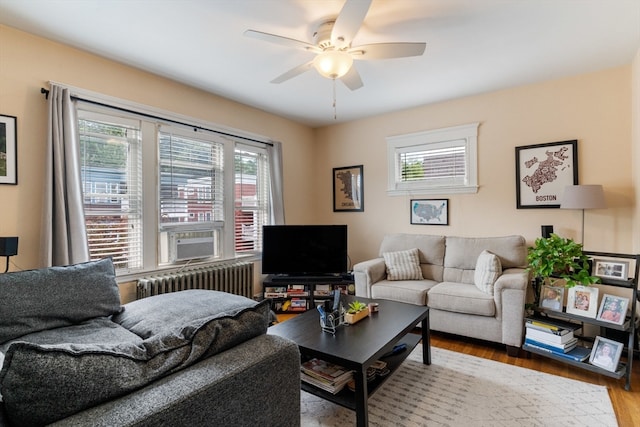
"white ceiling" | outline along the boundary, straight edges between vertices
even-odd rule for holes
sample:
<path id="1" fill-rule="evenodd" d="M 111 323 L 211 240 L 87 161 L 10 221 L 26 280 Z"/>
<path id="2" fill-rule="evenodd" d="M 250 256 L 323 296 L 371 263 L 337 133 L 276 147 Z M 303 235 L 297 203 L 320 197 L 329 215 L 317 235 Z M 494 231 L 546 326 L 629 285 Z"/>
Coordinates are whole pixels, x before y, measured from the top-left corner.
<path id="1" fill-rule="evenodd" d="M 353 45 L 394 41 L 427 42 L 426 52 L 420 57 L 355 62 L 365 86 L 352 92 L 337 82 L 337 121 L 332 106 L 332 82 L 312 70 L 281 84 L 269 83 L 273 78 L 313 58 L 314 54 L 242 36 L 247 28 L 310 42 L 317 24 L 338 14 L 345 0 L 0 0 L 0 23 L 89 51 L 300 122 L 315 127 L 431 103 L 545 80 L 595 71 L 631 63 L 640 46 L 640 0 L 374 0 Z"/>

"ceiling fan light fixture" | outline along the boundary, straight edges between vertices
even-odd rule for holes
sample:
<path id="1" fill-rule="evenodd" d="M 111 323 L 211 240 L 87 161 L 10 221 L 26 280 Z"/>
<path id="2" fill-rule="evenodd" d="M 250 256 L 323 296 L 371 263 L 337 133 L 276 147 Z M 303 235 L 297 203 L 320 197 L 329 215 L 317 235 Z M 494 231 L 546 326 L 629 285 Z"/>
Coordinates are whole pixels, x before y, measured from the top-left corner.
<path id="1" fill-rule="evenodd" d="M 353 63 L 353 57 L 349 54 L 343 51 L 331 50 L 326 50 L 323 52 L 318 54 L 314 59 L 313 64 L 317 71 L 323 76 L 330 79 L 338 79 L 345 75 L 350 69 Z"/>

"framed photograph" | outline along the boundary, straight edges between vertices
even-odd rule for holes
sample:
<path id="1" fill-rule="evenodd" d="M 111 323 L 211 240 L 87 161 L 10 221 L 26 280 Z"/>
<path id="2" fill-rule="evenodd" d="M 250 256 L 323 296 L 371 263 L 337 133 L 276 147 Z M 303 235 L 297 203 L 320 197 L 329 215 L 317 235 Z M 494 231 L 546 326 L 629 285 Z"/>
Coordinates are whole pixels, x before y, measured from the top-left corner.
<path id="1" fill-rule="evenodd" d="M 619 325 L 623 325 L 626 315 L 627 307 L 629 302 L 628 298 L 605 294 L 601 302 L 597 317 L 596 319 L 601 321 L 614 323 Z"/>
<path id="2" fill-rule="evenodd" d="M 579 286 L 568 288 L 568 293 L 566 311 L 568 313 L 574 314 L 590 318 L 595 318 L 598 310 L 598 288 L 594 287 Z"/>
<path id="3" fill-rule="evenodd" d="M 628 277 L 629 262 L 625 261 L 615 261 L 595 259 L 594 262 L 594 269 L 593 275 L 603 278 L 608 278 L 622 280 L 626 280 Z"/>
<path id="4" fill-rule="evenodd" d="M 566 141 L 516 147 L 516 196 L 518 209 L 531 208 L 560 208 L 561 200 L 566 186 L 578 184 L 578 173 L 577 140 Z"/>
<path id="5" fill-rule="evenodd" d="M 13 116 L 0 115 L 0 184 L 6 184 L 17 185 L 17 118 Z"/>
<path id="6" fill-rule="evenodd" d="M 364 212 L 363 189 L 363 165 L 357 166 L 341 167 L 333 169 L 333 212 Z"/>
<path id="7" fill-rule="evenodd" d="M 624 344 L 619 342 L 598 336 L 597 336 L 594 342 L 594 346 L 591 352 L 589 361 L 591 364 L 612 372 L 616 372 L 619 363 Z"/>
<path id="8" fill-rule="evenodd" d="M 410 202 L 410 223 L 420 225 L 448 225 L 448 199 L 412 199 Z"/>
<path id="9" fill-rule="evenodd" d="M 561 312 L 563 311 L 563 304 L 565 288 L 564 286 L 554 286 L 544 285 L 541 290 L 540 301 L 539 307 Z"/>

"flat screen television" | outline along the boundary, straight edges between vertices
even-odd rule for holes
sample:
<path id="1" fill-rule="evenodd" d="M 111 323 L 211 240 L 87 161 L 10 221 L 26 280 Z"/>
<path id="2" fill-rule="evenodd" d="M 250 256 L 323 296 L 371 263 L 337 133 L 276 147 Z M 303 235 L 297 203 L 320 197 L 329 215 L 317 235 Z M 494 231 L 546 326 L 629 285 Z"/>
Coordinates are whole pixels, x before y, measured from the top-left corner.
<path id="1" fill-rule="evenodd" d="M 311 276 L 334 276 L 344 274 L 348 269 L 347 238 L 347 225 L 271 225 L 263 227 L 262 274 L 268 274 L 298 277 Z"/>

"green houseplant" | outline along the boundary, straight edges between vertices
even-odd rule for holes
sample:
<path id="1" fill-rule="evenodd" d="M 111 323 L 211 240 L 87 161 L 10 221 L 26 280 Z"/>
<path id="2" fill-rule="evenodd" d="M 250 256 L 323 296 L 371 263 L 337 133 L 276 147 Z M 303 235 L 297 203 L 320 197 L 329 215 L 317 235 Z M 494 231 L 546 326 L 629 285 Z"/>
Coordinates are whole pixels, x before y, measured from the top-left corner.
<path id="1" fill-rule="evenodd" d="M 361 302 L 356 300 L 355 300 L 349 304 L 347 311 L 345 315 L 345 321 L 350 324 L 353 324 L 364 318 L 368 316 L 369 310 L 367 304 Z"/>
<path id="2" fill-rule="evenodd" d="M 583 244 L 579 244 L 568 238 L 563 238 L 553 233 L 547 238 L 537 238 L 533 247 L 529 247 L 527 256 L 528 268 L 535 278 L 552 285 L 559 280 L 565 280 L 565 287 L 573 287 L 577 285 L 583 285 L 587 286 L 601 282 L 599 278 L 590 274 L 589 258 L 583 253 Z"/>

